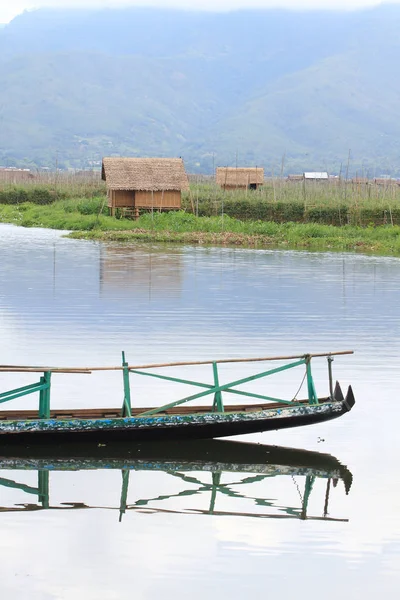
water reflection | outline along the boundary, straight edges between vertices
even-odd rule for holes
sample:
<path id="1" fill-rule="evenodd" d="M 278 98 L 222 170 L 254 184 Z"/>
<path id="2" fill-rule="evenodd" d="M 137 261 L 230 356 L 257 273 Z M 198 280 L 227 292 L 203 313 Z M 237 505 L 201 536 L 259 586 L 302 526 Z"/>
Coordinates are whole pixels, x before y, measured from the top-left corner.
<path id="1" fill-rule="evenodd" d="M 171 296 L 179 297 L 181 292 L 183 273 L 183 258 L 181 253 L 167 253 L 162 249 L 153 249 L 145 251 L 138 249 L 134 251 L 130 247 L 114 245 L 110 246 L 102 245 L 100 249 L 100 266 L 99 270 L 100 286 L 100 293 L 112 296 L 116 294 L 124 296 L 147 297 L 151 299 L 153 294 L 157 297 Z"/>
<path id="2" fill-rule="evenodd" d="M 226 441 L 187 442 L 186 443 L 125 445 L 92 447 L 88 446 L 58 447 L 49 452 L 46 448 L 18 449 L 18 456 L 0 456 L 0 487 L 19 492 L 18 499 L 9 504 L 1 502 L 0 512 L 35 511 L 46 509 L 61 510 L 92 509 L 117 510 L 120 522 L 124 514 L 130 512 L 210 515 L 278 519 L 318 520 L 347 522 L 347 519 L 329 515 L 329 503 L 333 488 L 338 487 L 348 493 L 352 483 L 352 473 L 331 455 L 287 448 Z M 75 488 L 74 473 L 80 472 L 87 475 L 94 471 L 98 475 L 98 484 L 94 501 L 88 502 L 81 498 L 77 501 L 70 497 Z M 108 503 L 102 491 L 109 488 L 107 475 L 120 470 L 121 478 L 114 491 L 119 503 Z M 317 488 L 322 501 L 317 514 L 309 511 L 310 497 Z M 25 482 L 27 472 L 36 472 L 36 482 Z M 54 476 L 58 473 L 68 474 L 67 480 L 57 482 Z M 21 495 L 36 496 L 36 501 L 25 502 Z M 59 501 L 53 501 L 52 485 Z M 139 475 L 144 473 L 151 476 L 141 480 Z M 288 493 L 287 483 L 295 494 Z M 89 482 L 82 490 L 91 487 Z M 272 489 L 271 480 L 276 484 Z M 337 485 L 340 480 L 344 486 Z"/>

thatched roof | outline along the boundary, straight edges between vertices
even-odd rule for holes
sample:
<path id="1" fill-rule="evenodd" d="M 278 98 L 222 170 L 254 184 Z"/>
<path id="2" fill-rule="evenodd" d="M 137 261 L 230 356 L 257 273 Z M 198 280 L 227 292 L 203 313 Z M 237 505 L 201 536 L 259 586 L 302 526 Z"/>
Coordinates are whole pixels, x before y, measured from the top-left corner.
<path id="1" fill-rule="evenodd" d="M 107 187 L 114 190 L 164 191 L 173 190 L 189 190 L 188 179 L 184 167 L 183 160 L 179 158 L 120 158 L 108 157 L 103 159 L 102 168 L 102 179 L 106 181 Z"/>
<path id="2" fill-rule="evenodd" d="M 218 167 L 216 170 L 216 183 L 221 186 L 247 186 L 251 184 L 256 184 L 260 185 L 264 183 L 264 168 L 242 168 Z"/>

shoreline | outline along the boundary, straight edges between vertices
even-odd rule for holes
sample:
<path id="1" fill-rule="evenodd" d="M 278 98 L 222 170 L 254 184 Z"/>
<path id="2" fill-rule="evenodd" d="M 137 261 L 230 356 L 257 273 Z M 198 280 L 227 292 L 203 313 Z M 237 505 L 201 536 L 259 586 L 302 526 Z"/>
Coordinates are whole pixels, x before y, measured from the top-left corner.
<path id="1" fill-rule="evenodd" d="M 182 245 L 206 246 L 257 249 L 300 250 L 318 252 L 344 252 L 378 256 L 400 257 L 400 248 L 388 248 L 379 243 L 360 239 L 334 238 L 306 238 L 295 241 L 281 236 L 243 234 L 231 232 L 177 232 L 165 230 L 157 231 L 142 228 L 129 231 L 74 231 L 65 236 L 71 239 L 95 241 L 128 243 L 137 241 L 151 243 L 168 243 Z"/>
<path id="2" fill-rule="evenodd" d="M 104 201 L 100 198 L 88 200 L 61 201 L 46 205 L 36 205 L 29 203 L 9 205 L 0 204 L 0 223 L 8 223 L 27 228 L 37 227 L 67 232 L 66 237 L 76 239 L 126 243 L 132 242 L 153 243 L 168 243 L 185 245 L 269 249 L 303 250 L 317 252 L 345 252 L 381 256 L 400 257 L 400 226 L 387 224 L 363 226 L 346 224 L 341 226 L 309 222 L 295 222 L 291 221 L 279 222 L 267 220 L 243 220 L 226 215 L 214 216 L 199 216 L 183 211 L 145 213 L 136 221 L 125 218 L 113 218 L 103 213 Z"/>

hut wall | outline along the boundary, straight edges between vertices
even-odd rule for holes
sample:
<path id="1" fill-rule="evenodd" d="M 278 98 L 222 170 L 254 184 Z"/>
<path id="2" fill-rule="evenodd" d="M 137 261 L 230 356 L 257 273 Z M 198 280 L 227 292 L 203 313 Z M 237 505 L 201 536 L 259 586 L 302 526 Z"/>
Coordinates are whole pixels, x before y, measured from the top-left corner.
<path id="1" fill-rule="evenodd" d="M 170 191 L 159 191 L 155 192 L 143 191 L 135 191 L 135 208 L 150 208 L 181 209 L 181 192 L 176 190 Z"/>
<path id="2" fill-rule="evenodd" d="M 127 208 L 135 206 L 135 192 L 127 190 L 108 190 L 108 207 L 119 208 Z"/>
<path id="3" fill-rule="evenodd" d="M 181 191 L 156 191 L 158 192 L 123 190 L 108 190 L 108 207 L 113 208 L 148 208 L 181 209 Z"/>

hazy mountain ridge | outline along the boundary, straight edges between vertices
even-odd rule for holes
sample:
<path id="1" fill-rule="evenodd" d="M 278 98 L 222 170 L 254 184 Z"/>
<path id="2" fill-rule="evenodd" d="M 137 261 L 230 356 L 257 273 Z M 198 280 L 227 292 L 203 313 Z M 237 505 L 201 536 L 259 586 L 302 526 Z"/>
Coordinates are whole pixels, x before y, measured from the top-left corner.
<path id="1" fill-rule="evenodd" d="M 216 164 L 235 164 L 237 154 L 240 164 L 257 164 L 276 169 L 284 156 L 288 170 L 319 169 L 338 171 L 352 149 L 352 167 L 385 170 L 391 174 L 400 174 L 398 113 L 400 90 L 395 71 L 400 57 L 400 6 L 383 6 L 373 10 L 350 13 L 331 12 L 245 11 L 221 14 L 135 8 L 96 11 L 42 10 L 22 14 L 0 31 L 0 162 L 11 164 L 55 164 L 85 167 L 105 154 L 183 156 L 190 170 L 204 171 Z"/>

